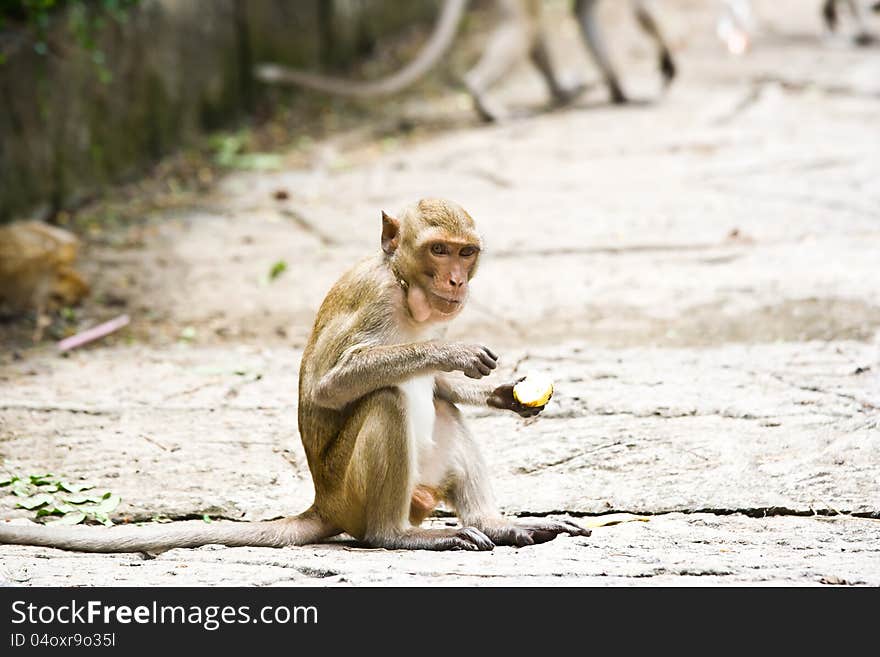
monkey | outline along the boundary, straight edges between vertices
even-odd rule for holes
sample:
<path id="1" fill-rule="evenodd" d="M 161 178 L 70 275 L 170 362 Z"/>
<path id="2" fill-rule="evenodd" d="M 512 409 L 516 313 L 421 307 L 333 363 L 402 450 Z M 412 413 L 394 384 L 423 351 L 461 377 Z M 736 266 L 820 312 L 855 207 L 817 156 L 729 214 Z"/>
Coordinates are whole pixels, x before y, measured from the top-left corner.
<path id="1" fill-rule="evenodd" d="M 595 17 L 597 0 L 575 0 L 575 12 L 584 42 L 602 74 L 613 104 L 625 104 L 629 100 L 622 88 L 617 75 L 612 65 Z M 665 86 L 669 85 L 676 75 L 677 69 L 668 46 L 657 22 L 649 8 L 646 0 L 634 0 L 632 4 L 637 22 L 641 29 L 653 39 L 656 45 L 660 72 Z"/>
<path id="2" fill-rule="evenodd" d="M 32 340 L 35 344 L 41 341 L 44 330 L 51 322 L 47 312 L 63 306 L 72 306 L 80 302 L 89 292 L 89 285 L 73 266 L 78 254 L 79 241 L 73 234 L 65 230 L 37 221 L 19 221 L 0 228 L 0 309 L 14 314 L 33 309 L 36 319 Z"/>
<path id="3" fill-rule="evenodd" d="M 318 542 L 343 533 L 373 548 L 484 551 L 499 545 L 524 546 L 552 540 L 558 535 L 590 536 L 590 531 L 572 522 L 552 519 L 516 520 L 503 516 L 495 506 L 486 464 L 460 410 L 460 403 L 511 411 L 525 418 L 537 416 L 545 407 L 525 407 L 513 397 L 513 383 L 498 385 L 483 382 L 497 367 L 499 357 L 489 347 L 443 340 L 443 330 L 461 311 L 468 297 L 468 284 L 476 272 L 483 243 L 472 218 L 460 205 L 440 199 L 423 199 L 394 216 L 382 212 L 380 248 L 344 274 L 329 291 L 319 310 L 300 364 L 298 426 L 315 490 L 313 505 L 299 516 L 260 522 L 184 522 L 145 527 L 121 526 L 109 528 L 16 526 L 0 523 L 0 543 L 29 544 L 92 552 L 155 551 L 217 543 L 226 545 L 280 547 Z M 441 501 L 452 505 L 463 526 L 431 530 L 420 525 Z"/>
<path id="4" fill-rule="evenodd" d="M 856 23 L 857 31 L 853 39 L 855 44 L 861 46 L 866 46 L 871 44 L 875 41 L 875 37 L 868 26 L 862 7 L 859 0 L 823 0 L 822 10 L 822 16 L 829 31 L 835 32 L 839 23 L 838 5 L 842 2 L 849 10 Z M 877 11 L 877 6 L 873 6 L 872 10 Z"/>
<path id="5" fill-rule="evenodd" d="M 483 120 L 490 122 L 504 119 L 509 115 L 488 97 L 488 91 L 513 69 L 521 61 L 528 58 L 544 79 L 554 105 L 565 105 L 576 99 L 587 87 L 582 84 L 565 86 L 556 75 L 547 44 L 548 36 L 541 22 L 541 0 L 496 0 L 497 25 L 488 38 L 477 64 L 463 76 L 463 83 L 471 97 L 475 110 Z M 374 97 L 396 93 L 413 83 L 433 68 L 453 42 L 468 0 L 446 0 L 428 42 L 412 62 L 396 73 L 376 81 L 360 82 L 323 76 L 291 69 L 274 64 L 259 64 L 254 75 L 263 82 L 298 85 L 332 94 L 354 97 Z M 573 10 L 584 42 L 600 71 L 613 103 L 628 102 L 602 37 L 595 14 L 596 0 L 575 0 Z M 657 47 L 659 67 L 665 87 L 671 83 L 677 72 L 671 52 L 646 0 L 631 0 L 639 26 L 653 39 Z"/>

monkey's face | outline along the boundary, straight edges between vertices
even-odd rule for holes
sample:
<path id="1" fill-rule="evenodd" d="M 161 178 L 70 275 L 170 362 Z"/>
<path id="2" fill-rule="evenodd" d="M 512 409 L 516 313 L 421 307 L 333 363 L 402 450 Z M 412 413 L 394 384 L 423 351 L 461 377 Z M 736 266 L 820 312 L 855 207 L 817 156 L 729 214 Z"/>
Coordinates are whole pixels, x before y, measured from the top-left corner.
<path id="1" fill-rule="evenodd" d="M 428 304 L 439 319 L 450 319 L 460 312 L 467 298 L 469 280 L 475 271 L 479 255 L 479 246 L 467 241 L 446 238 L 430 240 L 421 246 L 419 261 L 419 285 L 423 289 Z"/>
<path id="2" fill-rule="evenodd" d="M 402 222 L 386 213 L 382 212 L 382 249 L 399 281 L 407 290 L 407 302 L 411 316 L 418 322 L 450 320 L 460 312 L 467 298 L 468 284 L 476 270 L 482 242 L 473 225 L 473 220 L 460 207 L 445 201 L 424 199 L 416 205 L 404 211 Z"/>

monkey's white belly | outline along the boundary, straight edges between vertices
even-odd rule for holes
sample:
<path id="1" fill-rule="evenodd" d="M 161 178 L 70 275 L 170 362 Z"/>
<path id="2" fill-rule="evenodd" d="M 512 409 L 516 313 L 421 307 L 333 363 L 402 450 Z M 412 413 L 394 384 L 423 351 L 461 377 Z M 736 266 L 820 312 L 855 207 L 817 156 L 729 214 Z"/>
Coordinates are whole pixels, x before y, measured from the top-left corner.
<path id="1" fill-rule="evenodd" d="M 405 398 L 406 414 L 408 421 L 408 433 L 414 452 L 416 470 L 414 483 L 435 486 L 440 485 L 446 474 L 446 462 L 438 453 L 438 448 L 442 448 L 435 440 L 434 376 L 423 376 L 411 379 L 398 386 Z"/>

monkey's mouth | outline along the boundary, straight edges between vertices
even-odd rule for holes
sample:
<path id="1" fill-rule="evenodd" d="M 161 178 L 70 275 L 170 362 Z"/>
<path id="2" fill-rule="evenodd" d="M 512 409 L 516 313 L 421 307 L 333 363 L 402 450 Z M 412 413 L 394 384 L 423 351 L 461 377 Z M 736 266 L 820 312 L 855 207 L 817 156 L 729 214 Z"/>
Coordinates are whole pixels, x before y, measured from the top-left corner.
<path id="1" fill-rule="evenodd" d="M 432 306 L 439 312 L 442 314 L 449 315 L 458 312 L 462 306 L 462 300 L 451 299 L 432 292 L 433 300 Z"/>

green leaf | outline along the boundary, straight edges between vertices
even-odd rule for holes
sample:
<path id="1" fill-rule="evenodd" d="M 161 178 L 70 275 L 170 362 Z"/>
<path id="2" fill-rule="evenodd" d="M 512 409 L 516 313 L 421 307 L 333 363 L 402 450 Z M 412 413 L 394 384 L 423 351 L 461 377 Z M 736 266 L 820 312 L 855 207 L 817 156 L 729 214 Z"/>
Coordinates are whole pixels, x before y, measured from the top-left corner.
<path id="1" fill-rule="evenodd" d="M 213 522 L 209 515 L 207 514 L 203 514 L 202 518 L 205 523 L 211 523 Z"/>
<path id="2" fill-rule="evenodd" d="M 95 507 L 95 513 L 107 514 L 113 511 L 118 506 L 121 501 L 120 496 L 108 492 L 104 499 Z"/>
<path id="3" fill-rule="evenodd" d="M 29 479 L 31 484 L 38 486 L 48 485 L 55 483 L 52 479 L 55 475 L 49 473 L 44 475 L 30 475 Z"/>
<path id="4" fill-rule="evenodd" d="M 20 478 L 16 476 L 5 476 L 4 479 L 0 480 L 0 487 L 5 487 L 13 484 L 20 481 Z"/>
<path id="5" fill-rule="evenodd" d="M 54 498 L 52 495 L 44 493 L 40 493 L 24 499 L 19 502 L 17 506 L 21 508 L 32 510 L 54 502 Z"/>
<path id="6" fill-rule="evenodd" d="M 91 495 L 80 493 L 76 493 L 74 494 L 69 494 L 61 498 L 66 502 L 70 504 L 82 504 L 88 502 L 95 501 L 99 500 L 93 500 Z"/>
<path id="7" fill-rule="evenodd" d="M 79 493 L 85 490 L 93 489 L 93 486 L 86 484 L 78 484 L 69 482 L 65 480 L 62 480 L 57 483 L 60 489 L 70 493 Z"/>
<path id="8" fill-rule="evenodd" d="M 94 513 L 91 514 L 94 519 L 100 522 L 106 526 L 111 526 L 114 524 L 105 513 Z"/>
<path id="9" fill-rule="evenodd" d="M 77 507 L 65 503 L 64 501 L 56 500 L 54 505 L 54 509 L 60 513 L 65 514 L 72 512 L 78 511 Z"/>
<path id="10" fill-rule="evenodd" d="M 44 507 L 37 510 L 35 515 L 38 518 L 51 515 L 61 516 L 65 514 L 53 507 Z"/>
<path id="11" fill-rule="evenodd" d="M 286 271 L 288 267 L 286 262 L 283 260 L 279 260 L 274 263 L 271 267 L 269 271 L 268 277 L 270 281 L 273 281 Z"/>
<path id="12" fill-rule="evenodd" d="M 76 512 L 69 513 L 59 518 L 48 521 L 44 524 L 51 525 L 75 525 L 80 523 L 86 519 L 86 514 L 80 511 L 74 511 Z"/>

